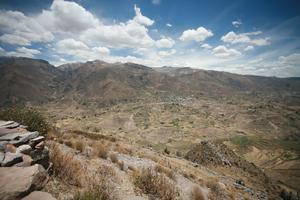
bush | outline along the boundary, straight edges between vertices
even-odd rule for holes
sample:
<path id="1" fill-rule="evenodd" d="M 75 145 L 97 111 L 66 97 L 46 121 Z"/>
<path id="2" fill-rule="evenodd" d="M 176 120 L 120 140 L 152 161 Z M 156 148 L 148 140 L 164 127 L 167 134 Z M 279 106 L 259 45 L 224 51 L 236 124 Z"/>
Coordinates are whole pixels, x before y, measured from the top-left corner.
<path id="1" fill-rule="evenodd" d="M 45 119 L 41 114 L 41 113 L 36 110 L 32 108 L 6 108 L 0 110 L 0 120 L 4 120 L 9 121 L 9 120 L 17 122 L 28 127 L 27 129 L 30 131 L 37 131 L 43 135 L 46 135 L 49 127 Z"/>
<path id="2" fill-rule="evenodd" d="M 114 153 L 113 153 L 109 155 L 110 158 L 113 163 L 117 163 L 118 161 L 117 155 Z"/>
<path id="3" fill-rule="evenodd" d="M 85 144 L 84 146 L 84 142 L 80 141 L 76 141 L 75 146 L 76 150 L 81 151 L 79 152 L 83 152 Z"/>
<path id="4" fill-rule="evenodd" d="M 94 151 L 97 156 L 101 158 L 106 159 L 108 154 L 108 148 L 104 145 L 98 142 L 94 147 Z"/>
<path id="5" fill-rule="evenodd" d="M 63 153 L 63 151 L 59 148 L 57 144 L 50 144 L 49 147 L 50 149 L 49 154 L 50 160 L 53 164 L 53 174 L 59 178 L 66 183 L 72 185 L 80 186 L 81 184 L 82 173 L 83 167 L 80 162 L 80 161 L 75 158 L 72 154 L 68 153 Z"/>
<path id="6" fill-rule="evenodd" d="M 118 199 L 116 193 L 115 187 L 114 185 L 115 173 L 111 167 L 106 165 L 102 165 L 91 175 L 86 177 L 88 185 L 86 190 L 82 192 L 77 192 L 73 198 L 73 200 L 114 200 Z"/>
<path id="7" fill-rule="evenodd" d="M 162 200 L 172 200 L 177 199 L 178 195 L 179 195 L 177 189 L 174 185 L 170 179 L 169 179 L 164 175 L 156 172 L 150 168 L 146 169 L 144 169 L 139 173 L 137 173 L 137 174 L 134 181 L 135 186 L 142 190 L 145 194 L 151 195 Z"/>
<path id="8" fill-rule="evenodd" d="M 160 173 L 164 173 L 165 175 L 171 179 L 175 180 L 175 176 L 174 172 L 170 169 L 162 166 L 160 165 L 156 165 L 154 168 L 156 172 Z"/>

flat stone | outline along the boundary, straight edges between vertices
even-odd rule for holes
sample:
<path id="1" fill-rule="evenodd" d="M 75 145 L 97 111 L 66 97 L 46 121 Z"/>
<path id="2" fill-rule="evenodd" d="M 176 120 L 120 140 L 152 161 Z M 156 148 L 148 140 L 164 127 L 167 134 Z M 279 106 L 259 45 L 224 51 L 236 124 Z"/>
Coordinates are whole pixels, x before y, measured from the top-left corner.
<path id="1" fill-rule="evenodd" d="M 9 143 L 11 143 L 17 146 L 19 146 L 19 145 L 27 143 L 28 141 L 33 139 L 39 136 L 39 132 L 35 131 L 36 132 L 28 132 L 20 135 L 19 139 L 18 140 L 14 140 Z"/>
<path id="2" fill-rule="evenodd" d="M 6 152 L 5 155 L 5 157 L 1 164 L 2 167 L 8 167 L 20 162 L 22 162 L 23 159 L 21 154 L 14 153 L 8 152 Z"/>
<path id="3" fill-rule="evenodd" d="M 9 141 L 16 140 L 21 137 L 22 133 L 18 132 L 13 132 L 15 133 L 10 133 L 2 136 L 0 137 L 0 141 Z"/>
<path id="4" fill-rule="evenodd" d="M 4 125 L 2 125 L 1 128 L 6 128 L 10 129 L 19 127 L 20 124 L 16 122 L 14 122 Z"/>
<path id="5" fill-rule="evenodd" d="M 0 167 L 1 165 L 1 164 L 5 157 L 5 153 L 2 151 L 0 151 Z"/>
<path id="6" fill-rule="evenodd" d="M 9 144 L 6 144 L 5 148 L 5 152 L 17 153 L 16 152 L 17 148 L 12 144 L 8 143 Z"/>
<path id="7" fill-rule="evenodd" d="M 0 151 L 4 151 L 6 147 L 6 145 L 9 143 L 6 141 L 0 141 Z"/>
<path id="8" fill-rule="evenodd" d="M 0 127 L 1 127 L 14 123 L 14 121 L 6 121 L 0 120 Z"/>
<path id="9" fill-rule="evenodd" d="M 35 149 L 42 149 L 40 150 L 44 149 L 45 145 L 45 142 L 43 141 L 39 142 L 35 147 Z"/>
<path id="10" fill-rule="evenodd" d="M 30 140 L 30 145 L 33 146 L 34 146 L 39 143 L 45 140 L 45 137 L 43 136 L 39 136 L 35 138 Z"/>
<path id="11" fill-rule="evenodd" d="M 10 129 L 4 128 L 0 128 L 0 137 L 10 133 L 12 133 L 19 132 L 15 129 Z"/>
<path id="12" fill-rule="evenodd" d="M 23 161 L 14 165 L 15 166 L 22 167 L 26 167 L 31 166 L 33 161 L 31 157 L 28 155 L 22 154 Z"/>
<path id="13" fill-rule="evenodd" d="M 56 198 L 55 198 L 50 194 L 46 192 L 36 191 L 35 191 L 31 193 L 27 196 L 21 199 L 22 200 L 56 200 Z"/>
<path id="14" fill-rule="evenodd" d="M 28 167 L 4 167 L 0 168 L 0 194 L 1 200 L 9 200 L 20 199 L 35 190 L 39 190 L 43 188 L 48 180 L 48 176 L 46 170 L 40 165 L 35 165 Z"/>
<path id="15" fill-rule="evenodd" d="M 16 152 L 18 153 L 27 154 L 27 155 L 30 154 L 30 153 L 32 149 L 30 145 L 24 144 L 26 145 L 22 145 L 17 148 Z"/>

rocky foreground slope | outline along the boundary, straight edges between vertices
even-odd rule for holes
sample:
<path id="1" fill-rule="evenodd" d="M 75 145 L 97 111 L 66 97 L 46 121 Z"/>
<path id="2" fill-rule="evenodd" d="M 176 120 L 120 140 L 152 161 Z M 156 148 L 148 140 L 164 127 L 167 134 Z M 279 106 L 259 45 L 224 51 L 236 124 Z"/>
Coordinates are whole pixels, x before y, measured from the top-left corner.
<path id="1" fill-rule="evenodd" d="M 45 144 L 45 137 L 41 135 L 36 131 L 32 132 L 27 131 L 25 126 L 13 121 L 0 121 L 0 165 L 1 163 L 0 172 L 0 199 L 5 200 L 13 200 L 17 199 L 28 200 L 38 199 L 49 200 L 55 200 L 50 194 L 43 192 L 37 192 L 34 190 L 40 190 L 45 186 L 49 178 L 47 170 L 50 166 L 49 157 L 49 151 Z"/>

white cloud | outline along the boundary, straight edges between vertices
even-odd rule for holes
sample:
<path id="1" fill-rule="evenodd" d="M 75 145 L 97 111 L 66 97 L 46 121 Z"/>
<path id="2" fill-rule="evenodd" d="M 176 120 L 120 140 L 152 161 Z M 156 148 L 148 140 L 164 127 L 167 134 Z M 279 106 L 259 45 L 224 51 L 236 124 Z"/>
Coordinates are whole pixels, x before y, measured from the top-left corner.
<path id="1" fill-rule="evenodd" d="M 172 27 L 172 24 L 168 23 L 165 25 L 168 27 Z"/>
<path id="2" fill-rule="evenodd" d="M 152 0 L 152 4 L 157 5 L 159 5 L 161 1 L 162 0 Z"/>
<path id="3" fill-rule="evenodd" d="M 225 35 L 221 37 L 221 40 L 224 42 L 230 43 L 234 44 L 241 43 L 251 44 L 257 46 L 264 46 L 270 44 L 270 38 L 258 38 L 252 39 L 248 36 L 255 36 L 260 34 L 263 33 L 259 31 L 253 32 L 244 33 L 236 34 L 235 32 L 231 31 Z"/>
<path id="4" fill-rule="evenodd" d="M 8 11 L 0 10 L 0 31 L 3 33 L 1 41 L 6 43 L 13 44 L 24 45 L 28 45 L 32 43 L 33 42 L 48 42 L 53 40 L 54 36 L 51 32 L 46 29 L 33 18 L 25 16 L 23 13 L 16 11 Z M 13 40 L 16 39 L 15 41 Z"/>
<path id="5" fill-rule="evenodd" d="M 4 43 L 15 45 L 26 46 L 30 45 L 30 41 L 27 39 L 17 35 L 9 34 L 2 34 L 4 35 L 0 36 L 0 41 Z"/>
<path id="6" fill-rule="evenodd" d="M 147 17 L 142 15 L 140 8 L 139 8 L 135 5 L 134 4 L 134 8 L 136 16 L 135 16 L 133 20 L 142 25 L 149 26 L 153 25 L 154 21 Z"/>
<path id="7" fill-rule="evenodd" d="M 212 54 L 218 57 L 226 59 L 231 59 L 241 56 L 242 54 L 238 51 L 234 49 L 229 49 L 222 45 L 216 47 L 212 50 Z"/>
<path id="8" fill-rule="evenodd" d="M 126 23 L 122 23 L 110 25 L 102 25 L 104 24 L 99 25 L 94 28 L 89 29 L 80 35 L 80 39 L 88 44 L 93 44 L 95 43 L 99 45 L 104 45 L 113 48 L 135 48 L 152 47 L 155 43 L 148 33 L 148 30 L 146 26 L 149 26 L 155 22 L 142 15 L 139 8 L 135 6 L 136 16 L 131 20 L 127 21 Z"/>
<path id="9" fill-rule="evenodd" d="M 250 51 L 254 49 L 254 47 L 252 46 L 248 46 L 243 50 L 246 51 Z"/>
<path id="10" fill-rule="evenodd" d="M 209 30 L 203 27 L 199 27 L 199 28 L 195 30 L 196 29 L 191 29 L 185 30 L 182 34 L 179 39 L 182 41 L 190 41 L 194 40 L 198 42 L 201 42 L 210 37 L 213 36 L 213 33 Z"/>
<path id="11" fill-rule="evenodd" d="M 239 20 L 235 20 L 237 21 L 233 21 L 232 24 L 233 26 L 237 28 L 241 25 L 242 25 L 242 22 Z"/>
<path id="12" fill-rule="evenodd" d="M 172 55 L 176 53 L 176 50 L 173 49 L 169 51 L 159 51 L 158 54 L 159 55 L 163 57 L 171 56 Z"/>
<path id="13" fill-rule="evenodd" d="M 172 38 L 168 37 L 162 37 L 161 39 L 156 41 L 156 47 L 159 48 L 172 48 L 174 46 L 175 42 Z"/>
<path id="14" fill-rule="evenodd" d="M 54 0 L 49 10 L 45 10 L 37 17 L 37 21 L 42 24 L 48 29 L 54 32 L 71 32 L 76 33 L 87 30 L 87 29 L 95 27 L 100 23 L 99 20 L 88 11 L 77 3 L 69 1 L 58 0 Z"/>
<path id="15" fill-rule="evenodd" d="M 25 47 L 19 47 L 15 50 L 17 51 L 10 51 L 5 53 L 6 56 L 12 56 L 25 57 L 34 58 L 35 56 L 36 55 L 42 53 L 39 50 L 27 48 Z"/>
<path id="16" fill-rule="evenodd" d="M 291 54 L 287 56 L 280 56 L 279 59 L 280 63 L 284 64 L 293 65 L 298 65 L 296 66 L 300 67 L 300 53 L 295 53 Z"/>
<path id="17" fill-rule="evenodd" d="M 206 43 L 204 44 L 202 44 L 201 47 L 207 49 L 211 49 L 212 47 L 212 46 Z"/>
<path id="18" fill-rule="evenodd" d="M 102 58 L 110 54 L 110 50 L 108 48 L 104 47 L 94 47 L 90 48 L 84 43 L 80 41 L 77 41 L 73 39 L 63 39 L 65 40 L 58 41 L 56 44 L 55 51 L 60 54 L 65 55 L 74 56 L 72 57 L 79 58 L 85 60 L 93 60 Z"/>

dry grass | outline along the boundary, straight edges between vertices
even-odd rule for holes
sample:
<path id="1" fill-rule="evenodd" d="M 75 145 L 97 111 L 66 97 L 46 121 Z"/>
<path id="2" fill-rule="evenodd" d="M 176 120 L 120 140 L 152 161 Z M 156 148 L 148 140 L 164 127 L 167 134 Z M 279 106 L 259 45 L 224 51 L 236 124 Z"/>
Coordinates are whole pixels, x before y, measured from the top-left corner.
<path id="1" fill-rule="evenodd" d="M 118 199 L 116 195 L 115 182 L 114 184 L 115 178 L 115 172 L 112 167 L 105 165 L 101 165 L 95 172 L 89 176 L 87 180 L 88 186 L 88 191 L 90 191 L 90 193 L 94 194 L 94 196 L 101 200 L 114 200 Z"/>
<path id="2" fill-rule="evenodd" d="M 64 182 L 71 185 L 75 185 L 79 186 L 81 185 L 82 173 L 83 167 L 79 160 L 78 160 L 70 153 L 65 153 L 59 148 L 57 144 L 51 144 L 50 146 L 49 144 L 50 152 L 50 160 L 53 164 L 53 174 L 59 178 Z"/>
<path id="3" fill-rule="evenodd" d="M 134 183 L 136 187 L 137 187 L 146 194 L 147 194 L 151 197 L 160 198 L 158 199 L 165 200 L 172 200 L 177 199 L 178 195 L 179 195 L 176 187 L 173 182 L 169 179 L 163 174 L 159 174 L 154 170 L 150 168 L 146 169 L 144 169 L 139 173 L 135 173 L 135 178 Z"/>
<path id="4" fill-rule="evenodd" d="M 203 193 L 202 189 L 198 186 L 194 186 L 192 189 L 191 193 L 192 195 L 192 199 L 195 200 L 205 200 L 207 199 L 205 194 Z"/>
<path id="5" fill-rule="evenodd" d="M 64 142 L 65 145 L 71 148 L 74 148 L 74 144 L 73 140 L 68 140 Z"/>
<path id="6" fill-rule="evenodd" d="M 158 164 L 158 166 L 157 164 L 154 168 L 155 171 L 159 173 L 163 173 L 168 177 L 171 179 L 175 180 L 175 176 L 174 172 L 170 169 L 162 166 Z"/>
<path id="7" fill-rule="evenodd" d="M 115 153 L 111 153 L 109 156 L 110 160 L 114 163 L 117 163 L 118 161 L 117 155 Z"/>
<path id="8" fill-rule="evenodd" d="M 109 150 L 108 147 L 99 142 L 97 142 L 94 146 L 94 151 L 95 155 L 101 158 L 106 159 L 107 159 L 108 154 Z"/>
<path id="9" fill-rule="evenodd" d="M 118 161 L 117 163 L 121 171 L 122 170 L 123 172 L 124 168 L 124 161 Z"/>
<path id="10" fill-rule="evenodd" d="M 83 141 L 78 140 L 75 142 L 75 146 L 76 150 L 81 151 L 79 152 L 83 152 L 83 151 L 85 147 L 85 145 Z"/>
<path id="11" fill-rule="evenodd" d="M 115 145 L 115 149 L 114 147 L 115 151 L 116 151 L 122 154 L 132 155 L 133 153 L 132 149 L 123 145 L 122 145 L 118 143 Z"/>

